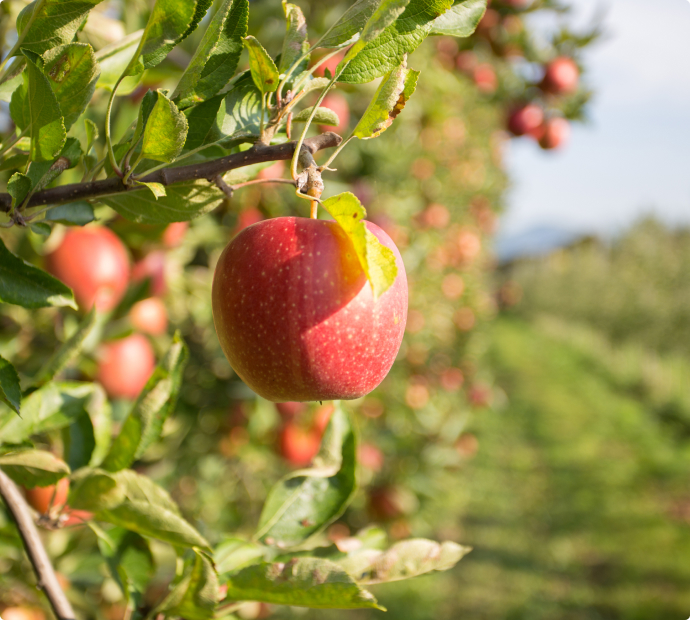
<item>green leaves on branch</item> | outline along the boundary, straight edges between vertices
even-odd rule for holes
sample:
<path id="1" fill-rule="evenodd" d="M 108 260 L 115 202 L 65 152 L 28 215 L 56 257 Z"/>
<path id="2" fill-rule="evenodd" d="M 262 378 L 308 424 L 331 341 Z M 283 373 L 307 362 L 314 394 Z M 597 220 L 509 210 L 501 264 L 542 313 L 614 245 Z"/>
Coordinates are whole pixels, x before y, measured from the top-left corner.
<path id="1" fill-rule="evenodd" d="M 34 0 L 21 11 L 17 19 L 17 31 L 22 38 L 21 48 L 40 54 L 54 47 L 72 42 L 76 33 L 82 25 L 89 11 L 101 2 L 101 0 Z M 26 33 L 22 32 L 27 28 Z"/>
<path id="2" fill-rule="evenodd" d="M 9 251 L 0 239 L 0 301 L 18 305 L 32 309 L 51 306 L 63 307 L 68 306 L 76 309 L 74 298 L 71 290 L 61 282 L 45 272 L 24 261 Z"/>
<path id="3" fill-rule="evenodd" d="M 66 140 L 66 130 L 57 98 L 52 89 L 50 82 L 42 70 L 43 61 L 41 57 L 29 51 L 23 51 L 27 62 L 23 84 L 13 94 L 10 104 L 10 110 L 11 116 L 17 126 L 31 136 L 30 158 L 37 162 L 53 160 L 60 152 Z"/>
<path id="4" fill-rule="evenodd" d="M 345 44 L 363 29 L 382 0 L 358 0 L 354 4 L 350 6 L 336 22 L 327 32 L 319 43 L 319 47 L 339 47 Z"/>
<path id="5" fill-rule="evenodd" d="M 243 40 L 247 33 L 248 21 L 248 0 L 224 0 L 208 26 L 201 41 L 188 66 L 180 80 L 172 98 L 181 109 L 207 100 L 224 88 L 235 72 L 243 46 Z"/>
<path id="6" fill-rule="evenodd" d="M 67 464 L 48 451 L 33 449 L 22 449 L 0 455 L 0 467 L 14 482 L 30 489 L 37 486 L 43 487 L 55 484 L 62 478 L 70 474 L 70 469 Z"/>
<path id="7" fill-rule="evenodd" d="M 307 40 L 307 24 L 301 9 L 295 5 L 283 0 L 283 8 L 285 13 L 287 25 L 287 29 L 283 44 L 280 61 L 279 72 L 283 74 L 308 51 L 309 47 Z"/>
<path id="8" fill-rule="evenodd" d="M 388 14 L 384 16 L 374 25 L 370 26 L 377 19 L 387 3 L 383 3 L 372 16 L 363 30 L 359 40 L 351 47 L 342 64 L 348 63 L 337 80 L 348 83 L 365 83 L 388 73 L 401 64 L 405 55 L 414 51 L 431 31 L 434 20 L 447 11 L 452 4 L 452 0 L 410 0 L 401 15 L 400 5 L 392 3 Z M 397 16 L 394 22 L 389 19 L 391 15 Z M 384 29 L 379 28 L 385 23 Z"/>
<path id="9" fill-rule="evenodd" d="M 7 190 L 12 199 L 12 209 L 15 209 L 21 205 L 32 188 L 32 183 L 30 177 L 18 172 L 11 176 L 7 184 Z"/>
<path id="10" fill-rule="evenodd" d="M 141 111 L 145 109 L 145 103 L 150 103 L 151 105 L 143 119 L 143 132 L 140 126 L 136 127 L 138 133 L 143 133 L 142 137 L 140 157 L 165 162 L 172 162 L 178 157 L 186 141 L 188 128 L 187 120 L 183 113 L 179 111 L 176 105 L 159 90 L 146 97 L 147 101 L 142 103 Z M 139 121 L 142 122 L 141 112 Z M 139 136 L 135 134 L 135 141 Z"/>
<path id="11" fill-rule="evenodd" d="M 277 90 L 279 79 L 279 72 L 273 60 L 268 54 L 259 41 L 254 36 L 247 36 L 244 40 L 244 44 L 248 51 L 249 57 L 250 72 L 254 83 L 259 91 L 263 94 Z"/>
<path id="12" fill-rule="evenodd" d="M 389 127 L 408 101 L 415 89 L 419 72 L 406 69 L 405 62 L 385 77 L 380 84 L 375 95 L 355 129 L 353 135 L 361 139 L 367 139 L 377 137 Z"/>
<path id="13" fill-rule="evenodd" d="M 21 390 L 19 377 L 13 365 L 0 355 L 0 400 L 4 402 L 14 410 L 18 414 L 20 413 L 21 399 Z"/>
<path id="14" fill-rule="evenodd" d="M 171 346 L 163 359 L 156 368 L 139 396 L 126 420 L 118 437 L 114 440 L 110 450 L 102 465 L 105 470 L 118 471 L 130 466 L 133 461 L 141 456 L 148 447 L 159 438 L 163 424 L 174 408 L 182 381 L 182 374 L 188 358 L 188 350 L 180 335 L 176 332 Z"/>
<path id="15" fill-rule="evenodd" d="M 445 13 L 434 20 L 431 29 L 430 34 L 435 35 L 447 35 L 462 38 L 469 37 L 474 33 L 486 10 L 487 6 L 487 0 L 456 0 L 452 7 Z"/>
<path id="16" fill-rule="evenodd" d="M 364 608 L 382 609 L 372 594 L 362 588 L 338 565 L 325 559 L 305 557 L 307 558 L 293 558 L 285 562 L 266 563 L 250 566 L 231 576 L 227 584 L 227 600 L 251 600 L 277 604 L 324 609 L 331 608 L 351 609 Z"/>
<path id="17" fill-rule="evenodd" d="M 274 486 L 269 493 L 261 515 L 256 538 L 283 547 L 297 545 L 321 530 L 343 513 L 350 501 L 356 487 L 355 475 L 356 459 L 355 436 L 348 417 L 338 404 L 333 413 L 312 468 L 292 473 Z"/>
<path id="18" fill-rule="evenodd" d="M 382 295 L 390 288 L 398 274 L 398 269 L 393 251 L 382 244 L 366 226 L 363 220 L 366 216 L 366 212 L 355 195 L 348 191 L 325 200 L 322 205 L 341 227 L 352 243 L 364 271 L 373 291 L 374 299 L 378 299 Z"/>

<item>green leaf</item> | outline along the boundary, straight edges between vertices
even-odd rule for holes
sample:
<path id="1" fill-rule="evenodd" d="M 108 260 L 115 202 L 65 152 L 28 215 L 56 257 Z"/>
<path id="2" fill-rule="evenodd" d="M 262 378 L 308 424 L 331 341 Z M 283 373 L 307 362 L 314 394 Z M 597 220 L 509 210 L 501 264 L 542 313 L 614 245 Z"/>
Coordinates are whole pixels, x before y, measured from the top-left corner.
<path id="1" fill-rule="evenodd" d="M 22 407 L 22 418 L 17 417 L 14 413 L 6 412 L 0 412 L 0 442 L 18 444 L 28 439 L 33 435 L 60 429 L 66 427 L 86 410 L 92 398 L 102 398 L 102 389 L 94 383 L 67 382 L 61 383 L 51 382 L 38 389 L 23 400 Z"/>
<path id="2" fill-rule="evenodd" d="M 33 222 L 29 224 L 30 230 L 35 234 L 42 236 L 47 238 L 52 232 L 51 226 L 43 222 Z"/>
<path id="3" fill-rule="evenodd" d="M 182 375 L 188 356 L 188 350 L 180 334 L 176 333 L 170 348 L 148 381 L 144 389 L 137 399 L 118 436 L 113 442 L 109 453 L 102 465 L 105 470 L 116 471 L 126 468 L 136 459 L 140 457 L 149 446 L 159 438 L 163 423 L 174 408 L 182 381 Z"/>
<path id="4" fill-rule="evenodd" d="M 265 546 L 239 539 L 232 538 L 224 541 L 215 548 L 214 555 L 214 559 L 218 573 L 221 574 L 232 572 L 249 565 L 257 563 L 265 559 L 267 550 Z"/>
<path id="5" fill-rule="evenodd" d="M 95 216 L 93 206 L 89 203 L 85 201 L 78 201 L 76 202 L 58 205 L 48 210 L 45 215 L 44 220 L 69 225 L 83 226 L 95 220 Z"/>
<path id="6" fill-rule="evenodd" d="M 102 0 L 35 0 L 21 11 L 17 19 L 17 31 L 22 32 L 28 24 L 34 12 L 34 18 L 21 44 L 21 48 L 40 54 L 59 45 L 70 43 L 83 23 L 89 11 Z"/>
<path id="7" fill-rule="evenodd" d="M 7 190 L 12 199 L 12 209 L 20 207 L 26 197 L 33 187 L 30 177 L 18 172 L 11 176 L 7 184 Z"/>
<path id="8" fill-rule="evenodd" d="M 125 70 L 125 74 L 130 76 L 139 73 L 139 58 L 145 69 L 152 68 L 161 62 L 171 50 L 192 32 L 210 5 L 210 0 L 157 0 L 151 12 L 136 52 Z"/>
<path id="9" fill-rule="evenodd" d="M 255 87 L 252 77 L 246 73 L 242 78 L 238 79 L 234 88 L 227 93 L 221 104 L 217 115 L 216 124 L 219 137 L 228 140 L 235 140 L 259 135 L 261 115 L 261 96 L 259 90 Z"/>
<path id="10" fill-rule="evenodd" d="M 67 138 L 58 158 L 54 161 L 42 161 L 40 162 L 32 161 L 27 174 L 32 182 L 34 191 L 39 191 L 48 185 L 67 169 L 75 167 L 81 161 L 82 153 L 79 141 L 74 137 Z"/>
<path id="11" fill-rule="evenodd" d="M 372 287 L 374 299 L 377 299 L 387 291 L 396 279 L 398 272 L 395 256 L 392 250 L 384 246 L 366 226 L 362 220 L 366 217 L 366 212 L 357 198 L 352 193 L 346 192 L 327 199 L 321 204 L 340 225 L 353 244 L 361 265 Z"/>
<path id="12" fill-rule="evenodd" d="M 18 414 L 20 413 L 21 399 L 21 390 L 19 377 L 13 365 L 0 355 L 0 399 L 12 408 Z"/>
<path id="13" fill-rule="evenodd" d="M 25 169 L 28 161 L 28 154 L 22 153 L 18 153 L 20 154 L 13 155 L 4 160 L 0 164 L 0 171 L 16 169 Z"/>
<path id="14" fill-rule="evenodd" d="M 309 47 L 307 40 L 307 24 L 301 9 L 296 5 L 288 3 L 286 0 L 283 0 L 282 5 L 286 16 L 287 26 L 286 34 L 284 40 L 280 60 L 279 73 L 283 74 L 308 51 Z"/>
<path id="15" fill-rule="evenodd" d="M 336 126 L 340 125 L 340 120 L 337 114 L 329 108 L 323 107 L 318 107 L 315 114 L 312 122 L 320 124 Z M 314 107 L 302 110 L 292 118 L 292 122 L 306 122 L 309 118 Z"/>
<path id="16" fill-rule="evenodd" d="M 214 611 L 218 600 L 219 588 L 218 577 L 213 564 L 206 555 L 193 549 L 190 561 L 186 561 L 182 576 L 173 583 L 171 591 L 152 613 L 170 616 L 177 616 L 194 620 L 206 620 L 214 617 Z"/>
<path id="17" fill-rule="evenodd" d="M 138 608 L 143 601 L 143 595 L 155 570 L 155 561 L 147 540 L 138 534 L 118 527 L 110 529 L 106 532 L 100 531 L 98 540 L 100 552 L 105 558 L 109 569 L 113 578 L 124 594 L 127 602 L 132 608 Z"/>
<path id="18" fill-rule="evenodd" d="M 70 474 L 70 469 L 66 463 L 48 451 L 33 449 L 26 449 L 6 453 L 0 456 L 0 466 L 11 479 L 18 484 L 28 488 L 32 488 L 38 486 L 43 487 L 55 484 L 62 478 Z"/>
<path id="19" fill-rule="evenodd" d="M 152 193 L 156 199 L 160 197 L 164 197 L 167 196 L 165 186 L 160 183 L 154 182 L 150 182 L 136 181 L 137 185 L 142 185 L 148 188 Z"/>
<path id="20" fill-rule="evenodd" d="M 256 536 L 265 542 L 283 547 L 296 545 L 321 530 L 343 513 L 349 503 L 356 488 L 355 472 L 356 460 L 355 437 L 348 416 L 338 404 L 333 413 L 312 468 L 294 472 L 276 484 L 269 493 L 262 511 Z"/>
<path id="21" fill-rule="evenodd" d="M 216 125 L 220 106 L 224 99 L 224 95 L 219 95 L 211 98 L 203 102 L 192 107 L 187 108 L 184 113 L 187 118 L 188 128 L 187 139 L 185 145 L 185 150 L 193 150 L 205 144 L 215 142 L 221 138 L 220 131 Z"/>
<path id="22" fill-rule="evenodd" d="M 359 54 L 367 44 L 375 39 L 383 33 L 404 11 L 410 0 L 382 0 L 375 9 L 365 24 L 356 42 L 350 48 L 340 65 L 345 65 Z"/>
<path id="23" fill-rule="evenodd" d="M 397 581 L 412 578 L 429 572 L 449 570 L 463 557 L 471 551 L 471 547 L 465 547 L 449 541 L 441 543 L 423 539 L 410 539 L 396 544 L 386 551 L 367 549 L 352 553 L 346 558 L 336 562 L 358 582 L 366 585 Z"/>
<path id="24" fill-rule="evenodd" d="M 64 119 L 65 129 L 68 130 L 86 109 L 94 93 L 100 72 L 94 51 L 90 45 L 81 43 L 73 43 L 56 47 L 46 52 L 43 57 L 45 62 L 44 71 L 49 80 Z"/>
<path id="25" fill-rule="evenodd" d="M 132 57 L 140 42 L 144 31 L 140 30 L 125 37 L 121 40 L 109 46 L 103 48 L 95 54 L 101 71 L 96 87 L 111 91 L 114 87 L 131 61 Z M 118 95 L 122 96 L 130 94 L 138 85 L 143 75 L 144 69 L 143 64 L 139 63 L 130 69 L 132 75 L 124 79 L 118 88 Z"/>
<path id="26" fill-rule="evenodd" d="M 249 62 L 251 75 L 255 85 L 262 94 L 275 91 L 279 83 L 279 75 L 278 70 L 274 62 L 258 40 L 252 36 L 248 36 L 244 38 L 244 44 L 248 51 L 249 55 Z"/>
<path id="27" fill-rule="evenodd" d="M 105 203 L 130 221 L 147 224 L 165 224 L 180 221 L 187 221 L 195 218 L 214 209 L 224 201 L 225 195 L 214 185 L 206 181 L 199 180 L 174 184 L 166 188 L 167 195 L 163 198 L 155 199 L 147 188 L 125 192 L 101 199 Z"/>
<path id="28" fill-rule="evenodd" d="M 177 158 L 185 143 L 187 135 L 187 121 L 183 113 L 179 111 L 176 105 L 171 101 L 160 90 L 156 93 L 157 99 L 147 118 L 143 132 L 141 157 L 163 162 L 171 162 Z"/>
<path id="29" fill-rule="evenodd" d="M 11 78 L 7 79 L 0 84 L 0 101 L 10 102 L 12 95 L 16 89 L 20 87 L 23 81 L 21 73 L 19 73 Z"/>
<path id="30" fill-rule="evenodd" d="M 355 128 L 354 135 L 362 140 L 376 137 L 388 128 L 403 108 L 415 90 L 419 72 L 406 69 L 404 63 L 383 78 L 373 99 Z"/>
<path id="31" fill-rule="evenodd" d="M 485 13 L 487 6 L 487 0 L 456 0 L 452 7 L 445 13 L 434 20 L 431 29 L 430 34 L 435 35 L 447 35 L 462 38 L 471 36 L 475 31 L 478 25 Z"/>
<path id="32" fill-rule="evenodd" d="M 326 559 L 308 558 L 294 558 L 286 562 L 263 563 L 245 568 L 228 579 L 226 600 L 246 600 L 259 601 L 276 604 L 323 609 L 333 608 L 346 609 L 368 608 L 381 609 L 373 595 L 359 587 L 352 578 L 338 565 Z"/>
<path id="33" fill-rule="evenodd" d="M 22 130 L 28 130 L 31 136 L 31 143 L 30 152 L 32 161 L 39 162 L 53 160 L 61 151 L 66 139 L 66 130 L 58 102 L 48 79 L 41 69 L 42 59 L 31 52 L 24 50 L 27 64 L 25 72 L 25 84 L 14 92 L 10 105 L 13 119 Z M 17 108 L 24 108 L 20 113 Z"/>
<path id="34" fill-rule="evenodd" d="M 125 491 L 113 475 L 98 469 L 85 468 L 75 472 L 71 479 L 68 503 L 73 509 L 96 512 L 120 505 L 125 501 Z"/>
<path id="35" fill-rule="evenodd" d="M 34 380 L 34 384 L 40 385 L 50 380 L 63 369 L 77 356 L 81 353 L 85 341 L 93 332 L 94 328 L 97 324 L 97 314 L 94 306 L 81 321 L 74 334 L 63 343 L 53 354 L 37 374 Z"/>
<path id="36" fill-rule="evenodd" d="M 180 517 L 180 512 L 178 507 L 167 492 L 148 477 L 131 470 L 126 469 L 118 472 L 113 475 L 118 484 L 123 490 L 126 500 L 146 502 L 156 507 L 171 513 Z"/>
<path id="37" fill-rule="evenodd" d="M 343 14 L 329 29 L 327 33 L 319 43 L 319 47 L 339 47 L 348 42 L 355 35 L 362 30 L 382 0 L 358 0 L 343 13 Z"/>
<path id="38" fill-rule="evenodd" d="M 243 46 L 243 38 L 247 35 L 248 21 L 248 0 L 224 0 L 211 21 L 192 59 L 180 80 L 172 98 L 181 109 L 207 100 L 217 94 L 228 82 L 235 72 Z"/>
<path id="39" fill-rule="evenodd" d="M 63 455 L 72 470 L 76 470 L 89 465 L 95 446 L 94 430 L 89 416 L 85 413 L 74 419 L 69 426 L 62 429 L 63 451 Z"/>
<path id="40" fill-rule="evenodd" d="M 52 306 L 77 308 L 72 292 L 68 287 L 45 272 L 24 261 L 9 251 L 0 239 L 0 301 L 33 309 L 43 307 Z"/>
<path id="41" fill-rule="evenodd" d="M 86 118 L 84 120 L 85 125 L 86 141 L 86 148 L 83 152 L 88 155 L 99 136 L 98 126 L 90 119 Z"/>
<path id="42" fill-rule="evenodd" d="M 434 20 L 448 10 L 452 4 L 452 0 L 410 0 L 403 13 L 374 38 L 369 39 L 362 48 L 362 38 L 352 47 L 341 64 L 343 66 L 350 61 L 339 76 L 338 81 L 349 83 L 363 83 L 371 81 L 390 72 L 401 64 L 406 54 L 413 52 L 429 34 Z"/>

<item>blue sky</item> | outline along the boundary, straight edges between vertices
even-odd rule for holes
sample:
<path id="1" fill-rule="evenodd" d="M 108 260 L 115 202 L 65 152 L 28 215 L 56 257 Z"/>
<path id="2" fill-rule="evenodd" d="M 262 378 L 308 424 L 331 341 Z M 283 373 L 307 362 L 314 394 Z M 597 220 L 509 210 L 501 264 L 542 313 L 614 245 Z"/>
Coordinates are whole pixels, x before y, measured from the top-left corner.
<path id="1" fill-rule="evenodd" d="M 605 24 L 607 37 L 587 51 L 585 62 L 590 69 L 586 77 L 597 93 L 590 109 L 591 124 L 575 126 L 569 146 L 557 153 L 545 153 L 527 139 L 512 140 L 506 161 L 514 185 L 507 199 L 508 209 L 501 226 L 502 234 L 512 234 L 543 225 L 577 231 L 608 233 L 615 232 L 645 214 L 656 213 L 665 221 L 690 223 L 690 0 L 572 0 L 575 24 L 587 25 L 599 7 L 606 9 Z"/>

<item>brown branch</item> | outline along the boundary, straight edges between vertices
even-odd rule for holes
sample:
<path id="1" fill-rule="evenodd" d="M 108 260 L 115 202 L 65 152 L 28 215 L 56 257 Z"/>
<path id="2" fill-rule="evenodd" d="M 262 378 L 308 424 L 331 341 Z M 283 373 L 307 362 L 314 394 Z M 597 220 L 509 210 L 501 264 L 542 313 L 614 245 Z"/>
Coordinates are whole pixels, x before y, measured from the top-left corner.
<path id="1" fill-rule="evenodd" d="M 28 556 L 36 574 L 39 588 L 43 590 L 58 620 L 73 620 L 75 616 L 72 607 L 61 588 L 55 572 L 35 525 L 29 508 L 17 487 L 4 472 L 0 470 L 0 493 L 14 518 Z"/>
<path id="2" fill-rule="evenodd" d="M 217 175 L 239 168 L 254 164 L 278 160 L 291 160 L 297 143 L 293 141 L 278 145 L 270 146 L 256 145 L 245 151 L 214 160 L 180 167 L 165 168 L 138 179 L 144 182 L 156 182 L 166 186 L 186 181 L 203 179 L 213 183 Z M 59 204 L 82 200 L 86 200 L 141 189 L 141 186 L 125 186 L 120 178 L 115 177 L 92 182 L 63 185 L 38 192 L 33 195 L 25 206 L 32 207 L 50 204 Z M 306 139 L 302 147 L 312 154 L 322 149 L 338 146 L 343 139 L 331 131 Z M 11 196 L 5 193 L 0 195 L 0 212 L 9 212 L 11 207 Z"/>

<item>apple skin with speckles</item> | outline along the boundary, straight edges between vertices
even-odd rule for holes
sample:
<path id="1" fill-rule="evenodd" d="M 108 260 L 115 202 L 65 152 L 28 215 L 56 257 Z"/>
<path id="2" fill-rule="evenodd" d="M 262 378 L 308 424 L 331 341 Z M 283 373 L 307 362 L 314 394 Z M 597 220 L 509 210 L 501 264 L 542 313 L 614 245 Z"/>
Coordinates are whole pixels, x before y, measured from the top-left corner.
<path id="1" fill-rule="evenodd" d="M 387 375 L 395 359 L 403 337 L 407 314 L 408 287 L 402 258 L 390 237 L 372 222 L 364 223 L 381 243 L 394 252 L 398 273 L 393 285 L 376 301 L 351 242 L 339 225 L 332 221 L 290 217 L 281 217 L 259 222 L 245 229 L 231 241 L 220 256 L 215 272 L 212 293 L 213 317 L 220 344 L 232 367 L 248 386 L 262 397 L 275 402 L 355 399 L 372 391 Z"/>

